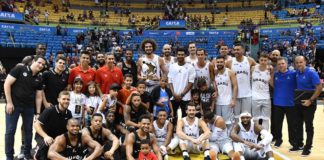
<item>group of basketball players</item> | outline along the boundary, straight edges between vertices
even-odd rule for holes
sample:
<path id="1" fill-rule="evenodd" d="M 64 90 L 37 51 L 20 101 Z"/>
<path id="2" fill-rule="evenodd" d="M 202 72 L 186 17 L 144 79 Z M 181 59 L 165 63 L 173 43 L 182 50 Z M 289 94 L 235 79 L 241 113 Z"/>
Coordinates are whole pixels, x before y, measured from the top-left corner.
<path id="1" fill-rule="evenodd" d="M 207 59 L 208 55 L 204 49 L 196 47 L 196 43 L 189 43 L 187 48 L 179 47 L 175 53 L 176 57 L 171 56 L 172 45 L 166 44 L 162 48 L 163 55 L 159 56 L 153 53 L 157 47 L 155 41 L 148 38 L 142 42 L 141 46 L 145 54 L 134 64 L 132 50 L 125 49 L 124 58 L 117 61 L 114 57 L 119 57 L 124 52 L 104 54 L 100 53 L 96 55 L 96 63 L 91 67 L 91 46 L 81 53 L 79 66 L 69 70 L 64 66 L 66 59 L 60 55 L 56 55 L 55 68 L 43 71 L 47 61 L 41 56 L 46 52 L 36 50 L 36 56 L 27 63 L 17 65 L 9 74 L 5 82 L 5 91 L 7 103 L 6 112 L 6 151 L 7 159 L 13 159 L 13 138 L 17 125 L 17 120 L 20 114 L 24 117 L 31 112 L 36 113 L 37 120 L 35 123 L 37 148 L 36 159 L 127 159 L 131 160 L 138 159 L 169 159 L 169 154 L 174 154 L 179 146 L 184 160 L 190 160 L 190 153 L 203 153 L 206 160 L 216 157 L 218 153 L 225 153 L 232 159 L 266 159 L 273 160 L 273 153 L 270 145 L 273 140 L 280 142 L 279 137 L 273 136 L 269 131 L 269 127 L 272 109 L 272 105 L 269 85 L 276 87 L 275 73 L 279 72 L 277 68 L 287 68 L 287 60 L 280 58 L 280 52 L 276 50 L 271 53 L 262 53 L 259 57 L 257 64 L 253 58 L 245 56 L 245 47 L 241 44 L 236 44 L 233 48 L 233 57 L 229 54 L 229 47 L 225 45 L 220 46 L 220 55 L 211 61 Z M 31 140 L 31 121 L 23 118 L 25 136 L 23 152 L 25 160 L 30 158 Z M 307 89 L 312 88 L 317 91 L 308 99 L 302 101 L 302 106 L 312 106 L 317 97 L 318 83 L 315 76 Z M 298 69 L 305 69 L 306 60 L 302 57 L 297 57 L 296 61 L 302 64 L 296 64 Z M 311 148 L 312 134 L 307 133 L 306 147 Z M 307 118 L 306 129 L 313 119 L 307 117 L 313 112 L 301 112 Z M 20 87 L 31 91 L 27 93 L 18 93 Z M 32 104 L 23 99 L 27 97 L 30 100 L 35 99 Z M 300 144 L 293 145 L 293 150 L 303 143 L 301 138 Z M 46 109 L 41 112 L 41 102 Z M 301 118 L 301 124 L 306 120 Z M 293 129 L 293 133 L 299 132 Z"/>

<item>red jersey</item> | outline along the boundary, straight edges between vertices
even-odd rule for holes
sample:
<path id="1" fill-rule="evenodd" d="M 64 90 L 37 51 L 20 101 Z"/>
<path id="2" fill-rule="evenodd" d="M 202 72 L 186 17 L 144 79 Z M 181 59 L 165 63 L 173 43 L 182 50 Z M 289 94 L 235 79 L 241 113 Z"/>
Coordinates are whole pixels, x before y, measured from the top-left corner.
<path id="1" fill-rule="evenodd" d="M 146 155 L 143 154 L 143 152 L 140 152 L 139 155 L 138 160 L 158 160 L 156 155 L 152 152 L 151 152 Z"/>
<path id="2" fill-rule="evenodd" d="M 103 66 L 95 72 L 95 81 L 98 85 L 99 84 L 101 90 L 103 94 L 108 94 L 109 92 L 109 88 L 111 84 L 116 83 L 121 86 L 123 83 L 123 76 L 122 71 L 117 67 L 112 68 L 114 69 L 109 70 L 107 66 Z"/>
<path id="3" fill-rule="evenodd" d="M 74 79 L 78 76 L 82 78 L 83 82 L 83 85 L 82 92 L 85 93 L 88 82 L 96 80 L 95 79 L 95 71 L 89 66 L 87 70 L 86 71 L 82 71 L 81 66 L 78 66 L 74 68 L 70 71 L 70 73 L 68 81 L 68 85 L 69 83 L 72 87 Z"/>
<path id="4" fill-rule="evenodd" d="M 118 101 L 120 101 L 122 104 L 126 104 L 126 102 L 128 98 L 132 92 L 138 90 L 134 87 L 131 87 L 128 91 L 128 89 L 125 88 L 127 87 L 123 87 L 118 93 L 117 97 Z M 118 113 L 119 111 L 119 114 L 123 115 L 123 107 L 120 107 Z"/>

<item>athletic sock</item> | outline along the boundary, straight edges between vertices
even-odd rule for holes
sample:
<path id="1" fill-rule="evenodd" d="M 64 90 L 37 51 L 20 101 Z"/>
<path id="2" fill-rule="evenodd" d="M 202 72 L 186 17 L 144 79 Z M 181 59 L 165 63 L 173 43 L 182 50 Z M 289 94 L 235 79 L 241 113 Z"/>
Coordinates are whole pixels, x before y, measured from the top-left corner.
<path id="1" fill-rule="evenodd" d="M 188 150 L 184 150 L 182 151 L 183 157 L 188 156 L 189 158 L 189 155 L 187 151 Z"/>
<path id="2" fill-rule="evenodd" d="M 209 151 L 209 149 L 206 149 L 204 152 L 204 157 L 210 156 Z"/>

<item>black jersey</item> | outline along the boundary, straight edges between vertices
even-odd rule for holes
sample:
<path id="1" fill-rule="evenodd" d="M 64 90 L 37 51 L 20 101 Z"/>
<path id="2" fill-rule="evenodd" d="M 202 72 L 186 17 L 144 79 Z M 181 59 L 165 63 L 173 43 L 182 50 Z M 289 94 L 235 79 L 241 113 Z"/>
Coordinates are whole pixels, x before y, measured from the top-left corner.
<path id="1" fill-rule="evenodd" d="M 74 146 L 72 145 L 68 136 L 68 133 L 64 133 L 64 136 L 66 140 L 66 146 L 64 151 L 60 153 L 63 156 L 69 159 L 70 160 L 80 160 L 84 158 L 87 154 L 88 150 L 87 147 L 82 145 L 82 139 L 81 141 L 82 134 L 80 133 L 78 133 L 78 137 L 77 144 Z"/>
<path id="2" fill-rule="evenodd" d="M 103 137 L 102 132 L 102 127 L 100 130 L 98 135 L 97 136 L 97 137 L 94 136 L 90 127 L 89 125 L 87 128 L 89 132 L 91 137 L 92 137 L 93 140 L 97 141 L 100 145 L 104 145 L 107 140 L 107 139 Z"/>
<path id="3" fill-rule="evenodd" d="M 130 116 L 130 120 L 135 123 L 138 123 L 139 119 L 140 116 L 147 113 L 147 112 L 146 108 L 141 105 L 140 105 L 137 111 L 131 106 Z"/>
<path id="4" fill-rule="evenodd" d="M 141 149 L 141 141 L 145 139 L 140 139 L 140 138 L 137 133 L 138 132 L 134 131 L 135 139 L 134 139 L 135 141 L 133 145 L 133 152 L 132 156 L 135 158 L 137 158 L 139 155 L 139 153 Z M 150 141 L 150 135 L 151 134 L 147 133 L 146 138 L 147 139 Z"/>

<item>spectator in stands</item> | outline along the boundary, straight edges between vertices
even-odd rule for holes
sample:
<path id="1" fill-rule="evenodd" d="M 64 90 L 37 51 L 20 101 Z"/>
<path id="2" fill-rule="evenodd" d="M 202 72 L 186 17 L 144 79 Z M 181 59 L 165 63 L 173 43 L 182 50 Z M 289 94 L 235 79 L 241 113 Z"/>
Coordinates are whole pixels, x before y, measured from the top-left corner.
<path id="1" fill-rule="evenodd" d="M 44 13 L 45 18 L 45 22 L 46 22 L 48 26 L 49 24 L 49 19 L 48 19 L 50 14 L 49 13 L 46 9 Z"/>
<path id="2" fill-rule="evenodd" d="M 40 73 L 43 69 L 46 63 L 46 59 L 44 57 L 37 55 L 33 60 L 31 65 L 26 66 L 22 65 L 18 65 L 11 70 L 5 81 L 4 86 L 5 93 L 6 99 L 6 123 L 5 146 L 5 151 L 7 160 L 13 160 L 14 150 L 14 141 L 15 133 L 19 116 L 21 113 L 23 117 L 24 139 L 24 158 L 32 159 L 31 153 L 32 141 L 32 133 L 33 117 L 36 112 L 36 118 L 39 116 L 41 107 L 42 97 L 42 79 Z"/>

